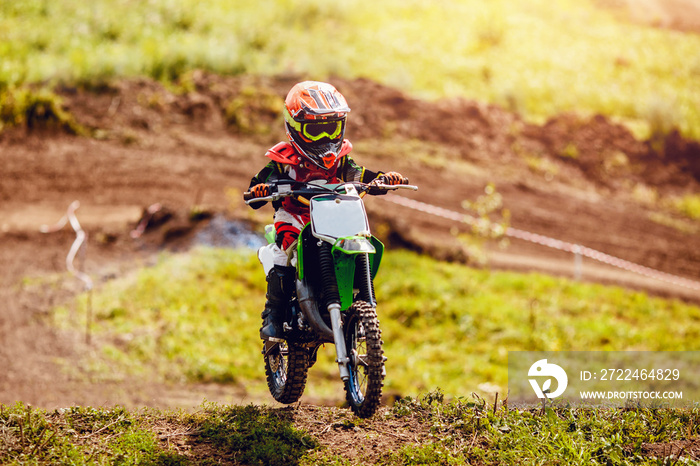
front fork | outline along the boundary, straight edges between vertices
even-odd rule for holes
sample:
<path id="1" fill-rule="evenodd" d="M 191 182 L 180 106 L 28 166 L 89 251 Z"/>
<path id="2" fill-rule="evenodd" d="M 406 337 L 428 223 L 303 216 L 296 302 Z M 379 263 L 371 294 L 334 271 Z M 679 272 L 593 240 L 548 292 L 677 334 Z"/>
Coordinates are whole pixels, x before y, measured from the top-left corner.
<path id="1" fill-rule="evenodd" d="M 350 372 L 348 366 L 350 360 L 347 355 L 347 349 L 345 343 L 341 314 L 341 306 L 337 303 L 331 303 L 328 306 L 336 351 L 336 361 L 339 367 L 340 376 L 343 381 L 347 381 L 350 377 Z"/>
<path id="2" fill-rule="evenodd" d="M 324 281 L 323 285 L 326 298 L 326 304 L 331 320 L 331 328 L 336 351 L 336 361 L 339 367 L 340 376 L 343 381 L 349 380 L 350 376 L 349 359 L 345 342 L 341 312 L 341 300 L 332 251 L 329 243 L 324 243 L 320 245 L 319 258 L 319 268 Z M 353 280 L 356 272 L 361 273 L 361 296 L 374 306 L 375 304 L 368 254 L 364 252 L 358 262 L 362 265 L 357 272 L 354 267 L 347 271 L 348 275 L 341 277 L 341 280 Z"/>
<path id="3" fill-rule="evenodd" d="M 350 376 L 349 364 L 350 360 L 347 353 L 347 348 L 345 342 L 345 337 L 343 329 L 341 313 L 341 306 L 336 302 L 332 302 L 327 307 L 330 315 L 333 334 L 336 351 L 336 361 L 339 366 L 340 377 L 343 381 L 347 381 Z M 361 275 L 360 295 L 373 306 L 376 306 L 371 274 L 368 254 L 363 254 L 358 262 L 360 266 L 358 271 Z"/>

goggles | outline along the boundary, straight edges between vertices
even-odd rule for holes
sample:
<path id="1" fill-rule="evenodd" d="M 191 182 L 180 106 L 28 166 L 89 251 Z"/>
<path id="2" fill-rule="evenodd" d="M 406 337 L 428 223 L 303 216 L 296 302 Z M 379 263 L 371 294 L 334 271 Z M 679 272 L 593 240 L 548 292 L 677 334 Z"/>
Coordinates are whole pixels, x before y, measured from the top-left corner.
<path id="1" fill-rule="evenodd" d="M 325 138 L 332 140 L 337 140 L 343 135 L 344 119 L 322 120 L 298 121 L 293 118 L 285 108 L 285 119 L 291 128 L 298 132 L 304 138 L 312 142 L 317 142 Z"/>
<path id="2" fill-rule="evenodd" d="M 315 122 L 301 123 L 301 134 L 306 138 L 314 142 L 316 142 L 326 137 L 331 140 L 337 139 L 341 136 L 343 123 L 341 120 L 335 121 Z"/>

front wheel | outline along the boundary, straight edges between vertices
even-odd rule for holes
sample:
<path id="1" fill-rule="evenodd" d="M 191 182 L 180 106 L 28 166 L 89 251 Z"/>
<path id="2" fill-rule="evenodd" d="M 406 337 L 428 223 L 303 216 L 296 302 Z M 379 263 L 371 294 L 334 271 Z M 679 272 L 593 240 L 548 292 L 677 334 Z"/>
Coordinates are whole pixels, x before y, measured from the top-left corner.
<path id="1" fill-rule="evenodd" d="M 346 346 L 349 359 L 350 378 L 345 382 L 346 397 L 351 409 L 358 417 L 369 418 L 376 412 L 381 400 L 383 381 L 385 375 L 384 360 L 380 328 L 375 308 L 365 301 L 358 301 L 352 305 L 348 312 L 346 321 L 344 325 Z"/>
<path id="2" fill-rule="evenodd" d="M 280 342 L 268 351 L 264 351 L 265 366 L 268 388 L 274 399 L 280 403 L 289 404 L 296 402 L 303 394 L 305 387 L 309 362 L 308 352 L 305 348 L 285 342 Z"/>

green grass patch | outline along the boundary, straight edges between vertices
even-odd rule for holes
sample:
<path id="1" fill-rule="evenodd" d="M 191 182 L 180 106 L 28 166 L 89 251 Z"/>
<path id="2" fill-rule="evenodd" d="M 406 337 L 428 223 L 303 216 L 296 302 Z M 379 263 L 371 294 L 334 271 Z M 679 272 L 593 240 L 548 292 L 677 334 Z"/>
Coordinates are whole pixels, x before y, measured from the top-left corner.
<path id="1" fill-rule="evenodd" d="M 293 426 L 293 409 L 275 410 L 254 406 L 236 407 L 222 407 L 214 404 L 206 405 L 206 411 L 197 415 L 197 430 L 202 438 L 228 453 L 237 462 L 244 464 L 255 464 L 275 466 L 283 466 L 297 464 L 299 458 L 307 452 L 319 446 L 318 440 Z"/>
<path id="2" fill-rule="evenodd" d="M 294 426 L 289 411 L 246 406 L 225 407 L 212 404 L 205 404 L 199 412 L 191 413 L 150 410 L 130 411 L 120 407 L 108 408 L 74 407 L 52 411 L 36 409 L 18 402 L 15 406 L 0 405 L 0 463 L 5 464 L 121 464 L 176 465 L 233 463 L 237 464 L 294 465 L 308 451 L 317 448 L 318 441 Z M 192 439 L 194 443 L 208 445 L 201 454 L 196 452 L 183 454 L 180 449 L 170 448 L 169 438 L 178 439 Z"/>
<path id="3" fill-rule="evenodd" d="M 533 410 L 495 408 L 479 398 L 465 398 L 444 402 L 441 392 L 437 391 L 418 399 L 407 398 L 399 401 L 392 409 L 393 415 L 400 418 L 419 418 L 422 424 L 430 426 L 431 441 L 407 446 L 387 454 L 385 464 L 417 465 L 422 464 L 567 464 L 578 465 L 601 464 L 658 464 L 641 449 L 643 444 L 654 444 L 692 438 L 700 433 L 700 412 L 697 407 L 680 410 L 665 409 L 599 410 L 595 409 L 573 410 L 561 408 L 547 408 L 545 412 Z"/>
<path id="4" fill-rule="evenodd" d="M 84 407 L 74 407 L 50 412 L 34 409 L 28 405 L 18 403 L 13 406 L 0 405 L 0 463 L 5 464 L 167 464 L 171 465 L 184 464 L 176 453 L 162 450 L 150 416 L 120 408 L 111 409 Z"/>
<path id="5" fill-rule="evenodd" d="M 295 408 L 276 409 L 253 406 L 226 406 L 206 402 L 194 413 L 153 410 L 127 410 L 121 407 L 107 408 L 76 407 L 47 411 L 20 403 L 10 406 L 0 404 L 0 463 L 9 465 L 32 464 L 139 464 L 162 465 L 229 464 L 272 465 L 352 465 L 379 464 L 387 466 L 433 464 L 465 465 L 470 464 L 567 464 L 571 465 L 688 464 L 688 458 L 662 457 L 671 453 L 678 455 L 680 446 L 700 435 L 700 411 L 698 406 L 681 409 L 568 409 L 554 406 L 544 411 L 508 408 L 501 403 L 495 406 L 475 396 L 446 400 L 440 389 L 417 398 L 406 396 L 374 418 L 360 422 L 331 407 L 300 411 Z M 379 435 L 383 437 L 380 449 L 374 448 Z M 683 451 L 685 457 L 693 453 L 691 448 Z"/>
<path id="6" fill-rule="evenodd" d="M 201 248 L 190 254 L 162 256 L 157 266 L 142 269 L 127 278 L 113 282 L 95 294 L 92 303 L 94 310 L 94 333 L 97 339 L 103 339 L 103 352 L 122 370 L 150 373 L 163 380 L 232 383 L 259 378 L 262 358 L 259 353 L 261 346 L 257 331 L 264 302 L 266 283 L 257 259 L 251 252 Z M 84 322 L 71 322 L 69 308 L 60 308 L 55 316 L 56 323 L 82 326 Z M 82 306 L 88 304 L 84 296 Z"/>
<path id="7" fill-rule="evenodd" d="M 544 275 L 477 270 L 458 264 L 444 263 L 408 252 L 387 252 L 375 284 L 387 363 L 386 392 L 415 396 L 439 386 L 450 396 L 463 396 L 474 392 L 489 396 L 507 389 L 507 351 L 608 350 L 700 350 L 700 307 L 675 300 L 666 300 L 619 288 L 578 282 Z M 266 389 L 258 332 L 265 291 L 263 272 L 252 251 L 200 248 L 185 254 L 163 256 L 157 265 L 110 283 L 96 291 L 92 301 L 94 309 L 93 336 L 102 349 L 100 357 L 85 364 L 98 374 L 138 373 L 172 381 L 237 383 L 262 394 Z M 342 400 L 342 387 L 333 358 L 332 344 L 321 350 L 318 363 L 311 369 L 306 395 Z M 71 317 L 67 307 L 55 311 L 54 320 L 83 330 L 85 322 Z M 78 315 L 84 315 L 86 302 L 83 297 Z"/>
<path id="8" fill-rule="evenodd" d="M 444 0 L 437 2 L 387 0 L 379 3 L 363 0 L 333 5 L 321 0 L 290 1 L 154 0 L 148 2 L 97 0 L 91 2 L 27 0 L 0 4 L 0 86 L 51 81 L 92 84 L 122 76 L 147 76 L 166 81 L 177 80 L 196 68 L 227 74 L 296 74 L 305 78 L 368 77 L 427 98 L 461 96 L 500 104 L 538 121 L 561 112 L 603 113 L 625 122 L 647 137 L 679 127 L 685 135 L 700 139 L 700 89 L 696 84 L 700 75 L 700 36 L 622 22 L 610 12 L 595 7 L 593 1 Z"/>
<path id="9" fill-rule="evenodd" d="M 390 367 L 401 368 L 402 376 L 387 377 L 387 387 L 402 390 L 404 377 L 416 387 L 426 390 L 439 385 L 452 395 L 464 395 L 480 385 L 488 392 L 488 383 L 503 388 L 507 382 L 507 351 L 652 350 L 697 350 L 700 331 L 700 308 L 679 302 L 653 298 L 643 293 L 538 274 L 524 274 L 475 270 L 456 264 L 439 263 L 427 258 L 403 252 L 396 252 L 387 256 L 384 268 L 392 271 L 391 278 L 378 280 L 377 288 L 383 327 Z M 413 349 L 408 352 L 399 350 L 407 345 Z"/>

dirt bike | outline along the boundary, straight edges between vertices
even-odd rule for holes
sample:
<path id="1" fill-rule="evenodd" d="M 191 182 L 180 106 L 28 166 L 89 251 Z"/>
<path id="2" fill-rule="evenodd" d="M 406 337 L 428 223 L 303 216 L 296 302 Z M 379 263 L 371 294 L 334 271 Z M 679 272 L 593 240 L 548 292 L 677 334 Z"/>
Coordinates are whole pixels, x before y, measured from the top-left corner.
<path id="1" fill-rule="evenodd" d="M 286 404 L 294 403 L 301 397 L 305 388 L 308 369 L 315 364 L 319 347 L 327 343 L 335 344 L 336 358 L 350 408 L 359 417 L 372 417 L 380 404 L 384 378 L 386 374 L 382 339 L 377 314 L 373 280 L 378 271 L 384 248 L 383 244 L 371 234 L 363 200 L 365 194 L 382 194 L 395 189 L 418 189 L 410 185 L 384 185 L 381 177 L 369 184 L 354 182 L 336 184 L 304 183 L 285 181 L 272 184 L 272 195 L 255 198 L 249 193 L 243 194 L 247 204 L 258 201 L 275 201 L 290 196 L 310 206 L 310 221 L 301 232 L 290 261 L 296 268 L 296 289 L 290 300 L 283 323 L 283 338 L 278 341 L 264 341 L 263 351 L 268 388 L 276 401 Z M 267 225 L 265 235 L 269 245 L 258 250 L 258 257 L 267 274 L 274 264 L 271 249 L 275 241 L 274 225 Z"/>

